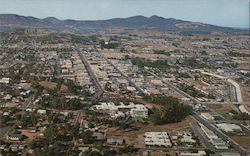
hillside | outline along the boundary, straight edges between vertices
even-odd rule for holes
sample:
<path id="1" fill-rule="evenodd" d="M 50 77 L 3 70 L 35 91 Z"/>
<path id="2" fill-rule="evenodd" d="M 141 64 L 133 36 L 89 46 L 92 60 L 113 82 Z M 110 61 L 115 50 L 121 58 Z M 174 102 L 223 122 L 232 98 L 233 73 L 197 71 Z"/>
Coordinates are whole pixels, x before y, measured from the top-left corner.
<path id="1" fill-rule="evenodd" d="M 223 32 L 247 32 L 247 30 L 235 29 L 234 28 L 222 27 L 206 24 L 195 22 L 184 21 L 171 18 L 167 19 L 162 17 L 156 16 L 147 17 L 141 16 L 135 16 L 127 18 L 117 18 L 106 20 L 81 21 L 71 20 L 60 20 L 56 18 L 52 17 L 44 18 L 45 19 L 40 19 L 33 17 L 27 16 L 21 16 L 13 14 L 0 14 L 0 31 L 8 31 L 19 28 L 46 28 L 61 32 L 90 32 L 103 31 L 115 29 L 119 28 L 125 30 L 144 30 L 146 31 L 151 30 L 165 32 L 171 31 L 171 32 L 194 33 L 200 33 Z"/>

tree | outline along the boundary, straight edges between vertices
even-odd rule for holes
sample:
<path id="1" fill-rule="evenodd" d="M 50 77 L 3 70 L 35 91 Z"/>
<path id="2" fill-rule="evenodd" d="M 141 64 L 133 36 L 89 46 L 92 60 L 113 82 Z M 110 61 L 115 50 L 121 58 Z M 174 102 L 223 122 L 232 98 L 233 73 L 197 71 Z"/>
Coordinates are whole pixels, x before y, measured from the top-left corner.
<path id="1" fill-rule="evenodd" d="M 185 118 L 188 115 L 192 113 L 192 107 L 187 105 L 185 105 L 179 102 L 178 99 L 174 98 L 175 97 L 161 96 L 152 96 L 148 97 L 145 97 L 144 99 L 149 102 L 160 105 L 161 106 L 159 110 L 159 108 L 154 108 L 152 109 L 152 113 L 150 114 L 150 118 L 153 123 L 158 124 L 172 123 L 179 122 Z"/>
<path id="2" fill-rule="evenodd" d="M 82 138 L 84 143 L 86 144 L 90 144 L 93 143 L 94 139 L 92 135 L 93 135 L 93 132 L 86 130 L 88 131 L 84 131 L 81 135 L 80 133 L 80 138 Z"/>

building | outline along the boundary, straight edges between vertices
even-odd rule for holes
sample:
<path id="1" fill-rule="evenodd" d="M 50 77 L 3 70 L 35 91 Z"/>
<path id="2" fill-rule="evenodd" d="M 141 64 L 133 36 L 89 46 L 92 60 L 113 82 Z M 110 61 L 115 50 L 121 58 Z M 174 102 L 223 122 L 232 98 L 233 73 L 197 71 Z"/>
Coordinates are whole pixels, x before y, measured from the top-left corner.
<path id="1" fill-rule="evenodd" d="M 182 152 L 181 151 L 180 156 L 205 156 L 206 154 L 206 152 L 204 151 L 198 151 L 197 153 L 186 152 Z"/>
<path id="2" fill-rule="evenodd" d="M 131 117 L 138 118 L 147 118 L 148 116 L 148 109 L 142 104 L 135 104 L 132 102 L 131 102 L 127 105 L 121 102 L 120 103 L 119 105 L 116 105 L 112 102 L 107 102 L 109 103 L 103 102 L 99 105 L 94 105 L 92 108 L 95 110 L 108 113 L 112 118 L 123 117 L 125 117 L 125 114 L 129 114 Z M 125 113 L 120 110 L 127 110 L 127 112 Z"/>
<path id="3" fill-rule="evenodd" d="M 9 84 L 10 80 L 10 78 L 5 78 L 4 76 L 1 80 L 0 78 L 0 83 Z"/>
<path id="4" fill-rule="evenodd" d="M 218 138 L 216 139 L 210 139 L 210 142 L 214 145 L 216 149 L 228 149 L 228 147 L 224 141 L 222 139 Z"/>
<path id="5" fill-rule="evenodd" d="M 217 127 L 226 132 L 227 132 L 242 131 L 241 127 L 235 124 L 227 123 L 223 123 L 219 124 L 216 124 Z"/>
<path id="6" fill-rule="evenodd" d="M 46 114 L 46 110 L 39 109 L 38 108 L 37 113 L 42 114 Z"/>
<path id="7" fill-rule="evenodd" d="M 196 143 L 196 140 L 192 138 L 192 137 L 191 133 L 190 135 L 186 133 L 184 133 L 181 139 L 181 142 L 184 143 L 192 143 L 190 144 L 195 143 Z"/>
<path id="8" fill-rule="evenodd" d="M 201 113 L 201 115 L 204 119 L 209 120 L 214 120 L 215 118 L 209 113 Z"/>
<path id="9" fill-rule="evenodd" d="M 23 139 L 23 135 L 22 135 L 18 133 L 16 132 L 18 131 L 12 131 L 8 133 L 7 138 L 8 140 L 15 141 L 19 141 Z"/>
<path id="10" fill-rule="evenodd" d="M 224 152 L 220 153 L 220 156 L 241 156 L 239 153 L 235 152 Z"/>
<path id="11" fill-rule="evenodd" d="M 146 147 L 147 146 L 160 146 L 171 147 L 172 145 L 170 138 L 167 132 L 146 132 L 145 135 L 145 139 L 144 139 Z"/>
<path id="12" fill-rule="evenodd" d="M 130 112 L 131 116 L 135 118 L 147 118 L 148 116 L 148 109 L 143 105 L 139 105 L 136 107 L 131 109 Z"/>
<path id="13" fill-rule="evenodd" d="M 209 142 L 217 149 L 228 149 L 228 147 L 226 143 L 224 142 L 226 141 L 224 141 L 215 134 L 214 133 L 214 132 L 210 130 L 205 126 L 201 124 L 200 125 L 202 130 L 206 135 L 209 139 Z"/>
<path id="14" fill-rule="evenodd" d="M 111 137 L 107 137 L 107 143 L 109 144 L 122 145 L 124 143 L 124 139 L 120 136 L 109 136 Z"/>

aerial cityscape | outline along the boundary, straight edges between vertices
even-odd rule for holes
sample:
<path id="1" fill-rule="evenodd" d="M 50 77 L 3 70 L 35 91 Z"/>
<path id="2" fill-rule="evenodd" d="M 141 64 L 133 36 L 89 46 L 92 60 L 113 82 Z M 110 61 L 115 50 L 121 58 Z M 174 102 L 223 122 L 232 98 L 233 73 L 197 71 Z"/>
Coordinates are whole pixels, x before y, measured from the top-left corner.
<path id="1" fill-rule="evenodd" d="M 139 13 L 132 16 L 123 17 L 120 13 L 116 13 L 121 17 L 111 16 L 107 19 L 71 19 L 66 10 L 62 14 L 65 18 L 58 18 L 56 14 L 46 15 L 46 10 L 35 8 L 39 11 L 33 15 L 25 11 L 40 2 L 29 0 L 22 2 L 14 0 L 18 3 L 28 5 L 22 14 L 18 12 L 19 6 L 16 11 L 3 9 L 0 13 L 0 156 L 14 156 L 18 155 L 31 156 L 142 156 L 245 156 L 250 155 L 250 34 L 249 25 L 240 26 L 240 16 L 238 26 L 232 25 L 222 25 L 193 21 L 174 17 L 168 18 L 164 14 L 150 15 Z M 112 9 L 117 2 L 126 3 L 122 0 L 115 1 L 110 0 L 108 5 L 102 9 Z M 51 1 L 61 7 L 60 3 L 70 3 L 70 1 Z M 5 0 L 1 0 L 5 6 L 13 4 Z M 45 0 L 41 5 L 50 4 L 49 0 Z M 245 1 L 249 8 L 250 3 L 246 0 L 239 1 Z M 72 0 L 77 5 L 80 1 Z M 134 7 L 135 11 L 141 7 Z M 135 6 L 140 5 L 134 2 Z M 94 3 L 99 4 L 99 0 Z"/>

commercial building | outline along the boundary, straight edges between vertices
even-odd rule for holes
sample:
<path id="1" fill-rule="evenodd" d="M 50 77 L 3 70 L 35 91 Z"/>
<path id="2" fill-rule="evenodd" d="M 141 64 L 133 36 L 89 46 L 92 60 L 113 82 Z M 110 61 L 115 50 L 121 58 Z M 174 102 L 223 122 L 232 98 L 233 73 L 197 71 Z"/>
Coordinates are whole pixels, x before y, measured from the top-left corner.
<path id="1" fill-rule="evenodd" d="M 226 132 L 227 132 L 242 131 L 241 127 L 235 124 L 227 123 L 223 123 L 219 124 L 216 124 L 217 127 Z"/>
<path id="2" fill-rule="evenodd" d="M 167 132 L 146 132 L 145 135 L 145 140 L 144 138 L 145 144 L 145 145 L 150 146 L 163 146 L 168 147 L 172 146 L 172 144 L 169 136 Z"/>
<path id="3" fill-rule="evenodd" d="M 205 126 L 201 124 L 200 125 L 202 130 L 206 135 L 209 139 L 209 142 L 217 149 L 228 149 L 228 147 L 226 143 L 220 138 Z"/>
<path id="4" fill-rule="evenodd" d="M 129 114 L 131 117 L 138 118 L 147 118 L 148 116 L 148 109 L 142 104 L 135 104 L 132 102 L 131 102 L 127 105 L 121 102 L 120 103 L 119 105 L 116 105 L 112 102 L 107 102 L 109 103 L 103 102 L 99 105 L 94 105 L 92 108 L 95 110 L 108 113 L 112 118 L 123 117 L 125 117 L 125 114 Z M 120 111 L 123 110 L 125 111 Z"/>

